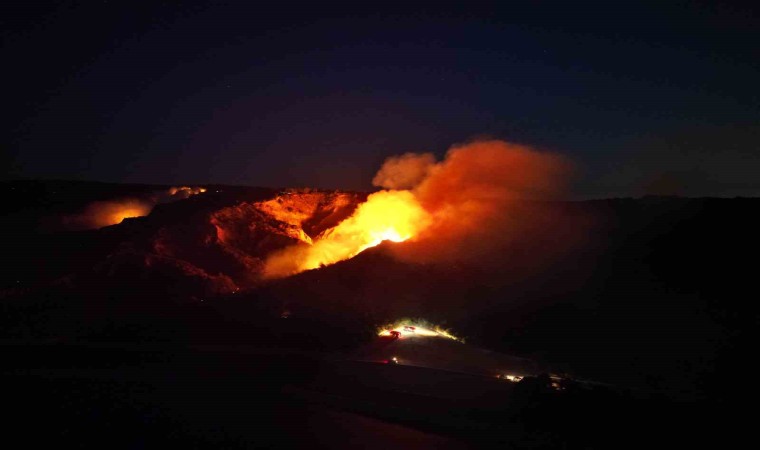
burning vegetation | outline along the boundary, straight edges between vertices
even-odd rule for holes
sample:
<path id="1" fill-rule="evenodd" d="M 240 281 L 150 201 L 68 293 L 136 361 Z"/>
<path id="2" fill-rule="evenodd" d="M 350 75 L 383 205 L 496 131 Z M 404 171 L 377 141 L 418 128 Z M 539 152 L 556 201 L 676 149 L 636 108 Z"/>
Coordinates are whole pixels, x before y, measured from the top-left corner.
<path id="1" fill-rule="evenodd" d="M 307 239 L 299 229 L 294 229 L 294 237 L 301 242 L 271 254 L 265 262 L 264 277 L 269 278 L 283 277 L 351 258 L 363 251 L 385 241 L 408 242 L 407 251 L 398 252 L 399 257 L 419 261 L 461 260 L 487 253 L 489 248 L 509 238 L 508 234 L 515 229 L 517 204 L 522 201 L 552 198 L 562 187 L 570 168 L 569 163 L 556 154 L 540 152 L 528 147 L 495 140 L 475 142 L 453 147 L 439 163 L 431 153 L 417 154 L 411 153 L 387 159 L 372 182 L 385 189 L 372 194 L 346 219 L 316 236 Z M 277 214 L 287 223 L 304 221 L 297 210 L 288 214 Z"/>
<path id="2" fill-rule="evenodd" d="M 542 235 L 535 219 L 539 205 L 521 209 L 521 200 L 549 199 L 561 190 L 569 166 L 560 156 L 493 139 L 454 146 L 440 162 L 431 153 L 409 154 L 388 158 L 372 181 L 381 189 L 371 194 L 304 189 L 276 191 L 262 189 L 232 194 L 219 209 L 216 200 L 197 203 L 209 208 L 189 221 L 158 220 L 156 231 L 140 241 L 111 252 L 108 274 L 130 267 L 192 280 L 205 280 L 211 287 L 189 297 L 207 296 L 206 292 L 234 292 L 238 289 L 256 288 L 269 280 L 281 278 L 347 260 L 385 241 L 404 244 L 387 246 L 383 255 L 414 265 L 433 264 L 446 273 L 449 267 L 472 267 L 476 276 L 481 267 L 498 268 L 505 255 L 519 256 L 520 265 L 510 266 L 510 276 L 516 277 L 536 265 L 534 260 L 571 239 L 554 227 Z M 147 193 L 141 198 L 126 198 L 89 204 L 82 213 L 63 219 L 68 229 L 91 229 L 117 224 L 126 218 L 148 215 L 156 205 L 204 193 L 206 188 L 180 186 Z M 504 243 L 541 241 L 541 252 L 504 251 Z M 418 311 L 388 307 L 386 318 Z M 376 282 L 383 285 L 391 274 L 384 274 Z M 383 305 L 394 305 L 402 301 L 384 299 Z M 440 335 L 446 336 L 441 330 L 423 326 Z M 410 285 L 406 280 L 399 279 L 399 285 Z M 573 228 L 565 222 L 561 231 Z M 457 268 L 459 276 L 470 273 Z M 558 223 L 543 217 L 543 223 Z M 362 302 L 371 302 L 366 294 Z"/>
<path id="3" fill-rule="evenodd" d="M 368 248 L 373 247 L 384 241 L 401 242 L 411 238 L 429 225 L 430 217 L 414 198 L 410 191 L 380 191 L 369 196 L 366 202 L 359 205 L 352 216 L 320 234 L 313 240 L 299 239 L 306 244 L 287 248 L 268 257 L 264 275 L 268 277 L 281 277 L 335 263 L 352 257 Z"/>

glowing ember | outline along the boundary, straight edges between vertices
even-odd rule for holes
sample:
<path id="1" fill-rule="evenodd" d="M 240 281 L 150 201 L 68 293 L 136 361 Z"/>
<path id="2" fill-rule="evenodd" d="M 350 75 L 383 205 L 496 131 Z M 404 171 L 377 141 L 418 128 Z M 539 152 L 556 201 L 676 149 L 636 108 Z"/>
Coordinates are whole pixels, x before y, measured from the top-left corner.
<path id="1" fill-rule="evenodd" d="M 393 324 L 391 324 L 381 328 L 378 333 L 379 336 L 389 337 L 404 338 L 431 337 L 440 337 L 454 340 L 460 342 L 464 340 L 453 335 L 448 331 L 440 327 L 426 324 L 421 324 L 404 320 Z"/>
<path id="2" fill-rule="evenodd" d="M 428 213 L 422 207 L 411 192 L 389 190 L 371 194 L 363 204 L 359 205 L 352 216 L 317 237 L 312 245 L 291 247 L 269 258 L 264 274 L 269 277 L 285 276 L 331 264 L 351 258 L 359 253 L 384 241 L 400 242 L 408 240 L 430 225 L 431 219 Z"/>

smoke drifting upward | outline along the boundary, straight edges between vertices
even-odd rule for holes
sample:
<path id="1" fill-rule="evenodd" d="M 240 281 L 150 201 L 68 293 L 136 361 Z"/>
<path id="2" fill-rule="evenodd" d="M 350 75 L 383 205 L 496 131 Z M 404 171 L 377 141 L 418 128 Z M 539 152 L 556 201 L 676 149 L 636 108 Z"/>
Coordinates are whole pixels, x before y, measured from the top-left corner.
<path id="1" fill-rule="evenodd" d="M 409 189 L 417 185 L 428 176 L 429 171 L 436 163 L 435 156 L 431 153 L 424 153 L 420 154 L 412 153 L 407 153 L 403 155 L 390 157 L 386 160 L 381 168 L 373 179 L 373 185 L 389 189 Z"/>
<path id="2" fill-rule="evenodd" d="M 78 214 L 63 216 L 62 221 L 64 228 L 72 230 L 83 230 L 100 228 L 121 223 L 124 219 L 147 216 L 157 204 L 171 202 L 188 198 L 193 195 L 206 192 L 206 188 L 181 186 L 183 187 L 173 187 L 165 191 L 157 191 L 145 198 L 126 198 L 93 202 L 89 204 Z"/>
<path id="3" fill-rule="evenodd" d="M 496 140 L 471 142 L 452 147 L 440 163 L 429 153 L 409 153 L 387 159 L 373 180 L 374 185 L 392 189 L 373 194 L 359 207 L 354 215 L 317 238 L 312 246 L 294 246 L 272 255 L 266 262 L 265 277 L 280 277 L 350 258 L 362 251 L 385 240 L 406 243 L 394 249 L 394 255 L 406 260 L 446 262 L 479 259 L 485 260 L 504 244 L 525 236 L 525 230 L 546 225 L 548 221 L 534 206 L 528 214 L 521 205 L 527 200 L 542 200 L 555 198 L 565 186 L 571 167 L 569 161 L 556 154 L 539 152 L 529 147 Z"/>
<path id="4" fill-rule="evenodd" d="M 396 253 L 406 259 L 428 261 L 485 259 L 500 249 L 502 245 L 516 240 L 529 238 L 531 229 L 546 226 L 547 217 L 539 209 L 536 202 L 557 198 L 566 186 L 572 167 L 568 160 L 557 154 L 536 151 L 529 147 L 496 140 L 474 142 L 452 147 L 443 160 L 428 169 L 428 175 L 411 189 L 423 208 L 433 216 L 432 225 L 424 230 L 408 245 L 396 249 Z M 526 201 L 533 201 L 530 208 L 525 208 Z"/>

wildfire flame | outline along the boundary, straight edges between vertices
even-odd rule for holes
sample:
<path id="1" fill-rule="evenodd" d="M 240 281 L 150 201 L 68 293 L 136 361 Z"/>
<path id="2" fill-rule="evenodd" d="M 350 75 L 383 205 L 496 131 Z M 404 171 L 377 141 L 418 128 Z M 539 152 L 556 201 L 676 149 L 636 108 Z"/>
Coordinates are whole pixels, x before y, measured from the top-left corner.
<path id="1" fill-rule="evenodd" d="M 352 216 L 318 236 L 310 246 L 290 247 L 270 257 L 267 262 L 265 276 L 273 277 L 284 276 L 316 268 L 354 257 L 359 253 L 384 241 L 401 242 L 408 240 L 430 225 L 431 217 L 410 191 L 400 191 L 388 190 L 371 194 L 364 203 L 360 204 Z"/>
<path id="2" fill-rule="evenodd" d="M 452 147 L 442 161 L 437 162 L 431 153 L 411 153 L 387 159 L 373 180 L 374 185 L 387 189 L 372 194 L 356 209 L 355 214 L 313 239 L 301 239 L 299 244 L 274 253 L 265 262 L 264 277 L 273 278 L 287 276 L 354 257 L 361 252 L 385 241 L 400 242 L 411 241 L 406 247 L 415 253 L 409 259 L 436 260 L 472 257 L 479 258 L 497 243 L 505 240 L 505 230 L 515 227 L 515 205 L 522 199 L 546 198 L 558 192 L 570 164 L 558 155 L 538 152 L 528 147 L 496 140 L 475 142 Z"/>

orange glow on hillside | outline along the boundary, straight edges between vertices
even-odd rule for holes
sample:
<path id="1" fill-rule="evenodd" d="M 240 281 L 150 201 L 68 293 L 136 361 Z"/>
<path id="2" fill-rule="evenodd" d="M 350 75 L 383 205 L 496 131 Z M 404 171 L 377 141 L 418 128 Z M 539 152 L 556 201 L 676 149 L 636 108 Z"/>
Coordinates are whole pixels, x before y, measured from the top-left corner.
<path id="1" fill-rule="evenodd" d="M 185 199 L 191 196 L 206 192 L 206 188 L 182 186 L 183 187 L 173 187 L 165 191 L 156 191 L 152 195 L 139 198 L 124 198 L 93 202 L 87 205 L 81 213 L 63 216 L 62 220 L 65 226 L 72 229 L 93 229 L 120 224 L 124 219 L 142 217 L 149 214 L 156 204 Z"/>
<path id="2" fill-rule="evenodd" d="M 371 194 L 366 201 L 358 206 L 353 215 L 317 237 L 311 245 L 286 248 L 268 259 L 265 274 L 269 277 L 281 277 L 331 264 L 353 257 L 359 253 L 384 241 L 402 242 L 412 238 L 431 224 L 431 217 L 411 192 L 389 190 Z"/>
<path id="3" fill-rule="evenodd" d="M 89 204 L 82 213 L 76 215 L 66 216 L 63 219 L 66 226 L 75 229 L 92 229 L 104 227 L 121 223 L 125 219 L 145 216 L 150 213 L 153 207 L 153 202 L 136 199 L 122 199 L 118 200 L 93 202 Z"/>
<path id="4" fill-rule="evenodd" d="M 292 238 L 308 244 L 313 244 L 312 237 L 307 233 L 306 229 L 313 231 L 307 224 L 312 223 L 315 216 L 319 216 L 329 223 L 322 228 L 330 228 L 341 221 L 333 216 L 342 217 L 342 212 L 347 217 L 355 200 L 351 194 L 337 193 L 328 194 L 317 191 L 302 191 L 292 190 L 270 200 L 255 203 L 257 209 L 279 221 L 279 231 Z"/>
<path id="5" fill-rule="evenodd" d="M 108 225 L 121 223 L 124 219 L 140 217 L 147 215 L 150 211 L 152 207 L 138 204 L 132 204 L 108 213 L 108 215 L 102 219 L 104 224 Z"/>

